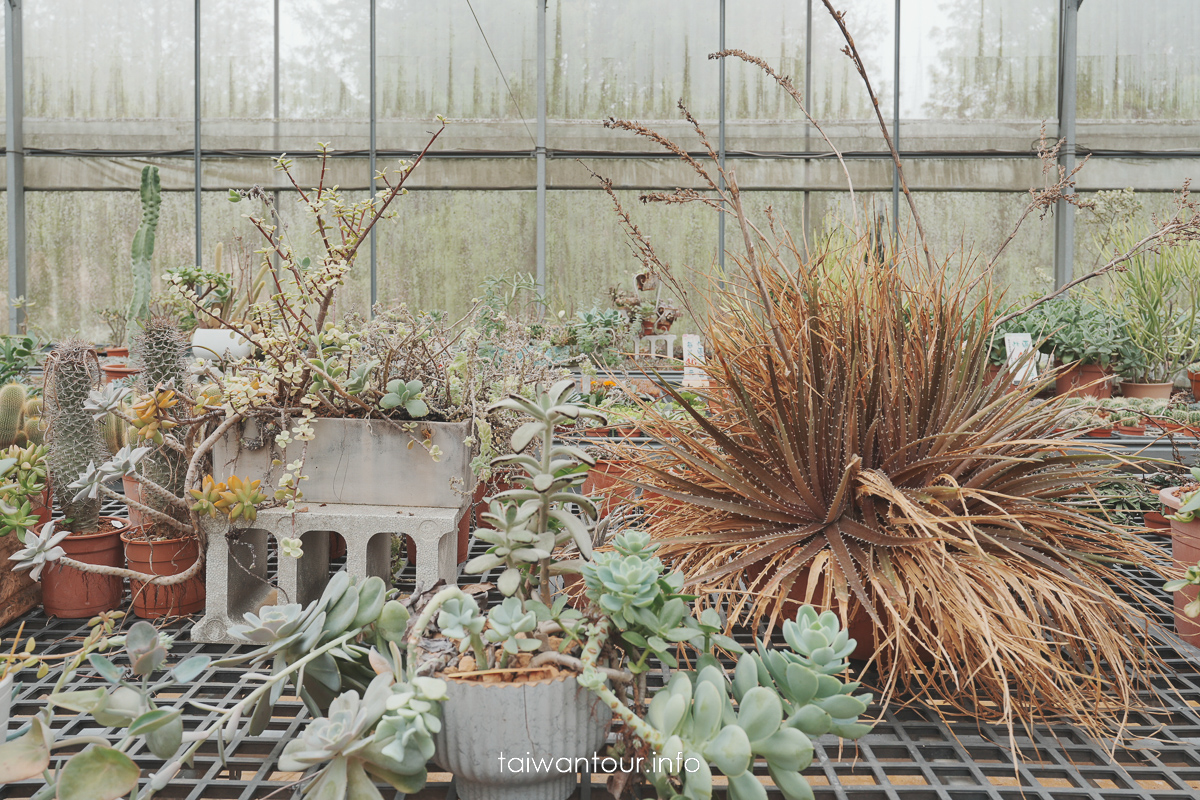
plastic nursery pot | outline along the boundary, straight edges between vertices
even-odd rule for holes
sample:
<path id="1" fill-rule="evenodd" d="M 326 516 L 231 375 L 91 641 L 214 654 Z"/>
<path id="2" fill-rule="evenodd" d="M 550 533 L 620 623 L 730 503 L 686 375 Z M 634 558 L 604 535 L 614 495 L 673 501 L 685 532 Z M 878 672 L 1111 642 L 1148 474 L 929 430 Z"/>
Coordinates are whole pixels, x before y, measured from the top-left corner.
<path id="1" fill-rule="evenodd" d="M 0 627 L 36 607 L 41 601 L 41 584 L 31 578 L 27 570 L 14 571 L 9 557 L 22 548 L 23 544 L 14 531 L 0 537 Z"/>
<path id="2" fill-rule="evenodd" d="M 1191 384 L 1192 395 L 1198 400 L 1200 400 L 1200 373 L 1196 373 L 1188 372 L 1188 376 Z"/>
<path id="3" fill-rule="evenodd" d="M 1200 519 L 1189 522 L 1170 520 L 1172 544 L 1172 558 L 1175 571 L 1181 574 L 1190 566 L 1195 566 L 1200 559 Z M 1194 620 L 1184 615 L 1183 611 L 1187 604 L 1196 598 L 1200 587 L 1191 586 L 1173 594 L 1173 603 L 1175 615 L 1175 630 L 1181 639 L 1193 645 L 1200 645 L 1200 618 Z M 1161 490 L 1159 496 L 1165 507 L 1174 510 L 1179 509 L 1183 502 L 1175 493 L 1183 487 L 1168 487 Z"/>
<path id="4" fill-rule="evenodd" d="M 1101 398 L 1109 398 L 1112 394 L 1111 382 L 1112 370 L 1095 364 L 1082 364 L 1075 362 L 1060 371 L 1056 377 L 1055 386 L 1056 395 L 1068 395 Z"/>
<path id="5" fill-rule="evenodd" d="M 1121 383 L 1121 391 L 1123 396 L 1127 398 L 1148 398 L 1169 400 L 1173 390 L 1173 383 L 1169 382 L 1163 383 L 1135 383 L 1126 381 Z"/>
<path id="6" fill-rule="evenodd" d="M 105 352 L 107 357 L 118 358 L 127 358 L 129 355 L 129 351 L 128 347 L 108 347 Z"/>
<path id="7" fill-rule="evenodd" d="M 484 683 L 446 676 L 447 698 L 442 705 L 442 729 L 434 735 L 435 748 L 434 761 L 455 775 L 458 795 L 466 800 L 565 800 L 575 792 L 577 777 L 573 769 L 561 770 L 553 767 L 554 760 L 565 758 L 573 765 L 580 758 L 590 761 L 604 744 L 613 712 L 596 695 L 579 685 L 574 674 L 564 674 L 532 682 Z"/>
<path id="8" fill-rule="evenodd" d="M 1114 429 L 1111 425 L 1107 427 L 1100 427 L 1094 428 L 1088 431 L 1087 436 L 1095 438 L 1111 438 Z"/>
<path id="9" fill-rule="evenodd" d="M 126 364 L 121 363 L 119 364 L 104 364 L 100 366 L 104 377 L 104 384 L 110 383 L 113 381 L 129 377 L 138 374 L 141 370 L 137 368 L 131 367 Z"/>
<path id="10" fill-rule="evenodd" d="M 1125 436 L 1144 436 L 1146 432 L 1146 426 L 1144 424 L 1136 426 L 1118 425 L 1115 428 L 1116 433 Z"/>
<path id="11" fill-rule="evenodd" d="M 119 536 L 124 546 L 125 556 L 130 569 L 152 575 L 169 576 L 179 574 L 193 565 L 199 557 L 198 541 L 193 537 L 187 537 L 153 540 L 145 539 L 145 526 L 128 529 Z M 179 584 L 161 586 L 131 580 L 132 610 L 136 616 L 146 619 L 191 615 L 203 609 L 205 602 L 205 589 L 203 572 Z"/>
<path id="12" fill-rule="evenodd" d="M 103 611 L 114 610 L 120 606 L 123 594 L 124 583 L 122 578 L 99 574 L 86 573 L 60 563 L 50 563 L 44 568 L 41 576 L 43 605 L 47 615 L 68 619 L 90 618 Z M 126 519 L 101 516 L 99 532 L 68 535 L 60 544 L 68 557 L 86 563 L 121 568 L 125 565 L 124 553 L 120 537 L 121 532 L 128 527 Z M 40 533 L 42 525 L 38 525 L 34 530 Z"/>

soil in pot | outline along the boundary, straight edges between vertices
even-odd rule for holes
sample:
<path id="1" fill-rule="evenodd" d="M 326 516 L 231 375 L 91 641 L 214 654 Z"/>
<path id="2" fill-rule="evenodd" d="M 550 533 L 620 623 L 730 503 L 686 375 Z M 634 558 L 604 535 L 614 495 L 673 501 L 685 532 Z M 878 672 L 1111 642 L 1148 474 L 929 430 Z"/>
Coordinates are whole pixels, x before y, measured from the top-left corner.
<path id="1" fill-rule="evenodd" d="M 1126 381 L 1121 383 L 1121 391 L 1123 396 L 1129 398 L 1148 398 L 1169 400 L 1173 390 L 1173 384 L 1169 382 L 1165 383 L 1134 383 Z"/>
<path id="2" fill-rule="evenodd" d="M 124 545 L 126 558 L 130 569 L 147 574 L 167 576 L 179 574 L 193 565 L 199 557 L 198 541 L 193 537 L 176 537 L 177 532 L 164 526 L 153 526 L 147 534 L 146 526 L 139 526 L 122 533 L 120 539 Z M 163 586 L 137 581 L 130 581 L 133 611 L 139 618 L 150 619 L 191 615 L 203 609 L 205 601 L 204 573 L 200 573 L 179 584 Z"/>
<path id="3" fill-rule="evenodd" d="M 102 611 L 115 610 L 121 605 L 124 583 L 122 578 L 84 572 L 60 563 L 50 563 L 44 569 L 41 576 L 43 605 L 47 615 L 67 619 L 91 618 Z M 60 544 L 68 557 L 81 562 L 119 568 L 124 568 L 125 562 L 120 533 L 129 527 L 126 520 L 101 516 L 99 531 L 69 535 Z M 40 533 L 41 525 L 34 529 Z"/>
<path id="4" fill-rule="evenodd" d="M 1061 396 L 1068 395 L 1101 398 L 1109 398 L 1112 394 L 1111 384 L 1112 370 L 1095 364 L 1081 364 L 1077 362 L 1062 369 L 1055 378 L 1055 394 Z"/>
<path id="5" fill-rule="evenodd" d="M 1195 566 L 1200 559 L 1200 519 L 1185 523 L 1170 519 L 1172 543 L 1172 558 L 1175 571 L 1181 575 L 1188 567 Z M 1200 619 L 1191 619 L 1183 613 L 1185 606 L 1196 598 L 1200 587 L 1191 586 L 1173 594 L 1172 598 L 1175 615 L 1175 629 L 1180 638 L 1192 645 L 1200 646 Z M 1173 512 L 1182 505 L 1181 496 L 1200 488 L 1196 484 L 1186 486 L 1165 488 L 1158 494 L 1164 505 Z"/>

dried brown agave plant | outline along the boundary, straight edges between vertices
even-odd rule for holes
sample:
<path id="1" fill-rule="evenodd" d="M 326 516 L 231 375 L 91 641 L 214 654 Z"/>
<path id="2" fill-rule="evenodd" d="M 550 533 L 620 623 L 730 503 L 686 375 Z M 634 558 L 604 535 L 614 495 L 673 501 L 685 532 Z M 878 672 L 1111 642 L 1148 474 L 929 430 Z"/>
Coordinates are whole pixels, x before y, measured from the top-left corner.
<path id="1" fill-rule="evenodd" d="M 660 553 L 688 574 L 695 593 L 727 603 L 731 620 L 770 627 L 802 601 L 831 607 L 875 645 L 884 701 L 912 700 L 1007 727 L 1011 742 L 1016 727 L 1057 720 L 1079 724 L 1096 737 L 1117 740 L 1131 710 L 1148 708 L 1144 692 L 1163 667 L 1148 643 L 1158 599 L 1112 565 L 1155 571 L 1167 555 L 1082 501 L 1095 484 L 1111 478 L 1112 461 L 1086 445 L 1050 436 L 1064 414 L 1059 401 L 1034 402 L 1044 381 L 1013 390 L 985 379 L 985 364 L 1000 301 L 988 278 L 971 280 L 945 260 L 931 270 L 929 249 L 920 235 L 920 253 L 899 248 L 887 257 L 862 235 L 841 249 L 801 247 L 767 214 L 768 225 L 758 226 L 743 207 L 733 170 L 723 170 L 701 129 L 680 104 L 724 181 L 716 181 L 688 151 L 638 123 L 611 119 L 605 124 L 663 144 L 698 172 L 706 189 L 644 195 L 643 202 L 702 202 L 732 216 L 743 234 L 743 250 L 731 255 L 740 272 L 703 292 L 685 292 L 601 177 L 641 263 L 676 289 L 696 319 L 707 318 L 710 416 L 692 412 L 685 425 L 645 407 L 656 446 L 621 448 L 635 468 L 627 477 L 649 494 L 649 530 L 664 544 Z M 693 308 L 692 298 L 708 294 L 707 308 Z M 799 104 L 798 94 L 772 73 Z"/>

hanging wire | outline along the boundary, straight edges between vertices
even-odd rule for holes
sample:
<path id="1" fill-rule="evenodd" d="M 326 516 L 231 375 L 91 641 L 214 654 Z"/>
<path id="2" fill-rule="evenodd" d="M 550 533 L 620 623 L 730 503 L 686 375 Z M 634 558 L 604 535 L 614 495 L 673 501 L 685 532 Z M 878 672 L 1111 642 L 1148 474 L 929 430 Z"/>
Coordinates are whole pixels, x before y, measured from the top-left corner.
<path id="1" fill-rule="evenodd" d="M 481 35 L 506 88 L 521 121 L 536 149 L 537 141 L 529 127 L 522 113 L 519 105 L 513 93 L 505 75 L 494 53 L 470 0 L 466 0 L 469 9 L 476 23 L 478 29 Z"/>

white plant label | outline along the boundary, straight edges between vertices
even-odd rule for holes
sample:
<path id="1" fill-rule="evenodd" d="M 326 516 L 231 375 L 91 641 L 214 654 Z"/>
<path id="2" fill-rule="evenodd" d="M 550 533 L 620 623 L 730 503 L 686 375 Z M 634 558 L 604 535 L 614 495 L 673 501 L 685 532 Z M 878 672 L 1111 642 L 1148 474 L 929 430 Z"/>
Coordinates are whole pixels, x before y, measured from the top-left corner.
<path id="1" fill-rule="evenodd" d="M 1031 333 L 1005 333 L 1005 340 L 1007 361 L 1012 377 L 1012 383 L 1016 384 L 1037 378 L 1037 367 L 1036 358 L 1030 358 L 1017 370 L 1017 365 L 1033 348 Z"/>
<path id="2" fill-rule="evenodd" d="M 683 387 L 707 388 L 708 384 L 708 377 L 703 367 L 705 357 L 702 337 L 697 334 L 683 334 L 681 338 L 684 364 Z"/>

